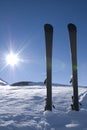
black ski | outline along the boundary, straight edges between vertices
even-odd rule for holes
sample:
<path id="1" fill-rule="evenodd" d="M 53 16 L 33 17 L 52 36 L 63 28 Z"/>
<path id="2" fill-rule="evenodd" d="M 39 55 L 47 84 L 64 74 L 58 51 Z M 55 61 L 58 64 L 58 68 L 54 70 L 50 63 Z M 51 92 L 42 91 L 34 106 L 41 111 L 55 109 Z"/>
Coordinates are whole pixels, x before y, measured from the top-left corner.
<path id="1" fill-rule="evenodd" d="M 45 24 L 44 27 L 45 34 L 45 38 L 46 52 L 46 69 L 47 77 L 46 81 L 47 93 L 46 103 L 45 110 L 49 110 L 52 111 L 52 48 L 53 34 L 53 29 L 52 25 L 48 24 Z"/>
<path id="2" fill-rule="evenodd" d="M 73 110 L 74 110 L 78 111 L 79 109 L 78 94 L 78 83 L 77 68 L 77 33 L 76 26 L 74 24 L 70 23 L 71 24 L 68 24 L 69 37 L 70 41 L 71 57 L 72 63 L 72 80 L 73 90 L 73 94 L 72 98 L 73 104 L 71 105 Z"/>

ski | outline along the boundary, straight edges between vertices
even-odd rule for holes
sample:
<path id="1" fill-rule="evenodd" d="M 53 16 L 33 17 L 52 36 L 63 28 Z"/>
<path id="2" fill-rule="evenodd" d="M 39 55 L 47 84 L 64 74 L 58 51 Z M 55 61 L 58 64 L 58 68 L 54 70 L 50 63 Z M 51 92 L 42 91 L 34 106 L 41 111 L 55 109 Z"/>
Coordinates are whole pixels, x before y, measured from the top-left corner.
<path id="1" fill-rule="evenodd" d="M 44 27 L 45 35 L 45 39 L 46 53 L 46 82 L 47 94 L 46 103 L 45 110 L 49 110 L 52 111 L 52 48 L 53 34 L 53 29 L 52 25 L 48 24 L 45 24 Z"/>
<path id="2" fill-rule="evenodd" d="M 77 30 L 75 25 L 71 23 L 69 24 L 68 25 L 69 36 L 70 42 L 71 55 L 72 65 L 72 80 L 73 90 L 73 94 L 72 98 L 73 104 L 71 105 L 72 109 L 78 111 L 79 109 L 78 94 L 78 83 L 77 68 Z"/>

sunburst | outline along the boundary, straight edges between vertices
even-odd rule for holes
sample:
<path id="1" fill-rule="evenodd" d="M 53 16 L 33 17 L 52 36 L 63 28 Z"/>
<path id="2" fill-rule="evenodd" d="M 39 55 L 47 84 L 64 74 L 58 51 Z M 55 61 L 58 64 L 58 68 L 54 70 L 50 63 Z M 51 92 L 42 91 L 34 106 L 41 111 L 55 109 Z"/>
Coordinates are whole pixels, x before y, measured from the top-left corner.
<path id="1" fill-rule="evenodd" d="M 10 52 L 10 53 L 6 55 L 6 64 L 12 66 L 18 65 L 18 64 L 20 60 L 17 54 L 16 54 L 12 52 Z"/>

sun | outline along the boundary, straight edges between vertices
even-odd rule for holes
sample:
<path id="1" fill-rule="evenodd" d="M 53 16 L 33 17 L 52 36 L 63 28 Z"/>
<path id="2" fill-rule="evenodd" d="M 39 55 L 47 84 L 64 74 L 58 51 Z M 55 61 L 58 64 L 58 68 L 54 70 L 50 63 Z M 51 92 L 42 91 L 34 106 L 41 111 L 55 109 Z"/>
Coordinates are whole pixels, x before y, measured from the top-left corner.
<path id="1" fill-rule="evenodd" d="M 6 55 L 6 61 L 7 65 L 13 66 L 18 64 L 19 63 L 19 59 L 17 54 L 15 54 L 12 52 L 10 52 L 10 53 Z"/>

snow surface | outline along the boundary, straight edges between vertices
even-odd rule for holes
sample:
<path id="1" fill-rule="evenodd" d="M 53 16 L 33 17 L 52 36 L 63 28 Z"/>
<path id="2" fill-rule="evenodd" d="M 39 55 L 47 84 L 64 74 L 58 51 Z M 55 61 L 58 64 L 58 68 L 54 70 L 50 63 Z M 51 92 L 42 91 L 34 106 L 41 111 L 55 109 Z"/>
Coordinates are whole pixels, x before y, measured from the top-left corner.
<path id="1" fill-rule="evenodd" d="M 65 86 L 57 87 L 53 86 L 52 91 L 53 89 L 53 104 L 55 107 L 55 109 L 53 108 L 52 112 L 48 111 L 44 111 L 46 94 L 46 90 L 45 86 L 39 86 L 35 85 L 37 86 L 0 86 L 0 130 L 87 130 L 87 88 L 79 88 L 79 100 L 82 105 L 80 107 L 80 111 L 72 111 L 71 108 L 72 98 L 71 100 L 72 94 L 72 87 L 63 87 Z"/>

